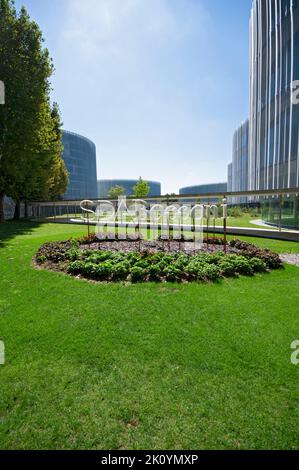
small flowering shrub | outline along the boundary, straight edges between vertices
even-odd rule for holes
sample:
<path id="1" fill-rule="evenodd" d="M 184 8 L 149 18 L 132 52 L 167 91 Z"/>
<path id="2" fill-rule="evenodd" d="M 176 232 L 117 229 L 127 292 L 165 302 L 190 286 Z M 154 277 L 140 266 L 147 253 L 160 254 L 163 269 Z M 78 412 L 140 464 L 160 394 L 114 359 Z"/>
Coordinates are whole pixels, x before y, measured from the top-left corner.
<path id="1" fill-rule="evenodd" d="M 239 240 L 233 240 L 229 242 L 229 246 L 235 249 L 246 258 L 258 258 L 262 260 L 266 264 L 267 268 L 272 269 L 279 269 L 282 265 L 281 259 L 277 253 L 275 253 L 268 249 L 263 249 L 259 248 L 252 244 Z"/>
<path id="2" fill-rule="evenodd" d="M 77 240 L 70 240 L 66 242 L 48 243 L 40 248 L 35 258 L 37 264 L 52 267 L 70 274 L 97 281 L 105 281 L 109 282 L 128 281 L 135 283 L 142 282 L 190 282 L 194 281 L 201 282 L 214 282 L 225 277 L 235 277 L 241 275 L 251 276 L 257 273 L 263 273 L 271 269 L 279 269 L 282 265 L 279 255 L 268 250 L 263 250 L 251 244 L 236 240 L 229 242 L 230 251 L 227 255 L 222 251 L 210 252 L 200 252 L 191 256 L 183 252 L 169 253 L 161 251 L 154 253 L 146 251 L 140 252 L 128 252 L 101 250 L 90 247 L 86 248 L 89 244 L 85 238 Z"/>

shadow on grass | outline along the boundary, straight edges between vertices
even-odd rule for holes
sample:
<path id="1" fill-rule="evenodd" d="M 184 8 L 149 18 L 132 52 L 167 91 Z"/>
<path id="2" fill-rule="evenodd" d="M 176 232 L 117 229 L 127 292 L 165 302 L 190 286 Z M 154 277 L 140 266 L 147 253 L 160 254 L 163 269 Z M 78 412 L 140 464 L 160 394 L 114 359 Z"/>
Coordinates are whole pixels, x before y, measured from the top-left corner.
<path id="1" fill-rule="evenodd" d="M 7 221 L 4 223 L 0 223 L 0 248 L 4 247 L 8 241 L 20 235 L 26 235 L 31 234 L 33 230 L 41 225 L 41 222 L 34 221 L 28 220 L 21 220 L 19 221 Z"/>

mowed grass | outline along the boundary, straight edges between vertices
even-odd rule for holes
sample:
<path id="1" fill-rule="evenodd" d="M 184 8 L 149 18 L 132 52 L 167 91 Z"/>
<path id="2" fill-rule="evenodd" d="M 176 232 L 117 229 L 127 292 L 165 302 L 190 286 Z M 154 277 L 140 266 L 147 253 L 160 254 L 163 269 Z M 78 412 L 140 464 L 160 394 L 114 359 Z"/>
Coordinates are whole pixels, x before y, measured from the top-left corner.
<path id="1" fill-rule="evenodd" d="M 282 270 L 250 278 L 244 277 L 207 285 L 149 284 L 132 285 L 112 284 L 95 284 L 68 277 L 62 274 L 35 270 L 31 264 L 31 258 L 42 243 L 49 240 L 58 240 L 86 233 L 86 228 L 54 224 L 8 223 L 0 227 L 0 337 L 6 345 L 6 364 L 0 367 L 0 449 L 299 449 L 299 368 L 290 363 L 290 343 L 299 337 L 299 267 L 289 266 Z M 260 244 L 274 247 L 281 252 L 299 252 L 299 244 L 256 240 Z"/>

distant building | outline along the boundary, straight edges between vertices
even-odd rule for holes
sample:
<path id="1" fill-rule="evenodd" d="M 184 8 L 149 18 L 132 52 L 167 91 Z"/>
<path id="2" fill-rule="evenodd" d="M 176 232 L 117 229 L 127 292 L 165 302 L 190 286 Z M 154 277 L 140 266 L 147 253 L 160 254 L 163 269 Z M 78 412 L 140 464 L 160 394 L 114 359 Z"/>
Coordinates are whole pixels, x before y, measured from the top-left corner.
<path id="1" fill-rule="evenodd" d="M 227 192 L 227 183 L 216 183 L 212 184 L 198 185 L 194 186 L 184 187 L 179 190 L 179 194 L 182 195 L 195 195 L 199 197 L 197 198 L 200 198 L 202 202 L 218 202 L 221 197 Z M 220 193 L 220 194 L 219 198 L 207 198 L 201 199 L 201 195 L 204 194 L 214 194 L 216 193 Z"/>
<path id="2" fill-rule="evenodd" d="M 235 132 L 233 138 L 232 163 L 228 167 L 228 186 L 230 192 L 237 192 L 248 191 L 249 187 L 248 175 L 249 163 L 249 120 L 246 120 Z M 231 199 L 231 202 L 236 204 L 247 203 L 247 197 L 236 197 Z"/>
<path id="3" fill-rule="evenodd" d="M 72 132 L 64 130 L 62 140 L 64 148 L 63 157 L 68 172 L 69 182 L 67 190 L 64 196 L 64 199 L 72 200 L 95 199 L 97 198 L 97 178 L 96 155 L 96 147 L 94 143 L 87 138 Z"/>
<path id="4" fill-rule="evenodd" d="M 112 188 L 116 186 L 120 186 L 124 188 L 126 196 L 132 196 L 134 187 L 138 181 L 137 179 L 130 180 L 124 179 L 105 179 L 101 180 L 98 180 L 98 196 L 101 200 L 109 197 L 109 192 Z M 153 181 L 147 181 L 150 187 L 149 197 L 160 196 L 161 194 L 161 183 Z"/>
<path id="5" fill-rule="evenodd" d="M 228 166 L 228 179 L 227 188 L 228 192 L 232 192 L 232 186 L 233 188 L 232 179 L 232 164 L 231 162 Z"/>

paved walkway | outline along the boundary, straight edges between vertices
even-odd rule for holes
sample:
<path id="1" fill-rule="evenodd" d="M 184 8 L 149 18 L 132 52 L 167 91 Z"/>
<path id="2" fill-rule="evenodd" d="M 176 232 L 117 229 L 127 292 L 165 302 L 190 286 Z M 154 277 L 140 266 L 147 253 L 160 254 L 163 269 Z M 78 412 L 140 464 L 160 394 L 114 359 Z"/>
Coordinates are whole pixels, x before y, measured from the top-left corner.
<path id="1" fill-rule="evenodd" d="M 298 266 L 299 268 L 299 254 L 283 254 L 281 255 L 280 256 L 281 260 L 286 263 Z"/>

